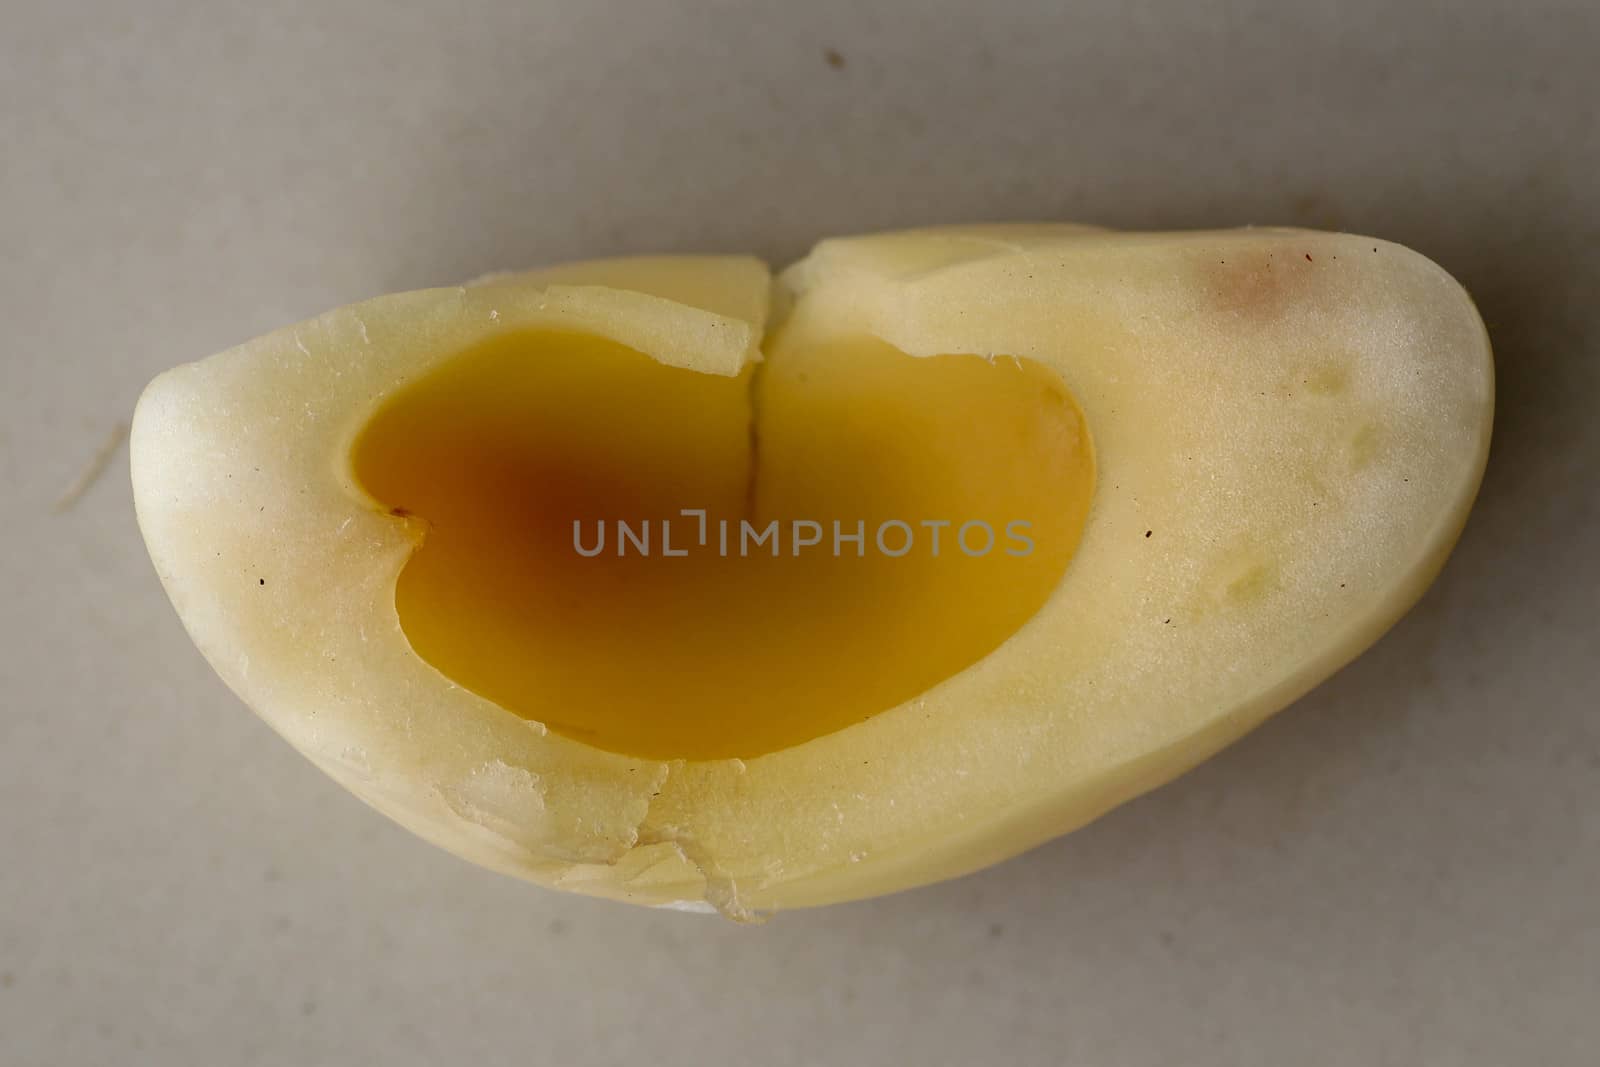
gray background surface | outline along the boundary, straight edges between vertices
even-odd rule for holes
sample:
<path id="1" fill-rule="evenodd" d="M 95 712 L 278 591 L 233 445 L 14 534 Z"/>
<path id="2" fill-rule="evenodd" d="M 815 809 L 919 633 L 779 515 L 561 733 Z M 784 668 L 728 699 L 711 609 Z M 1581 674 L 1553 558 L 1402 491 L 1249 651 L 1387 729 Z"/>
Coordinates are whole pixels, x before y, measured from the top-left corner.
<path id="1" fill-rule="evenodd" d="M 7 1 L 0 25 L 0 471 L 7 509 L 0 560 L 0 1062 L 21 1064 L 679 1064 L 1590 1065 L 1600 1044 L 1600 309 L 1599 9 L 1593 3 L 971 2 L 480 3 Z M 570 257 L 653 250 L 751 250 L 783 261 L 825 234 L 942 221 L 1062 218 L 1141 228 L 1288 222 L 1369 232 L 1414 245 L 1464 280 L 1491 325 L 1501 382 L 1495 449 L 1478 509 L 1438 586 L 1375 650 L 1216 761 L 1075 835 L 978 876 L 888 899 L 781 917 L 760 929 L 549 894 L 474 869 L 410 838 L 326 781 L 226 693 L 183 635 L 148 564 L 132 518 L 124 448 L 73 508 L 51 510 L 157 371 L 355 298 Z"/>

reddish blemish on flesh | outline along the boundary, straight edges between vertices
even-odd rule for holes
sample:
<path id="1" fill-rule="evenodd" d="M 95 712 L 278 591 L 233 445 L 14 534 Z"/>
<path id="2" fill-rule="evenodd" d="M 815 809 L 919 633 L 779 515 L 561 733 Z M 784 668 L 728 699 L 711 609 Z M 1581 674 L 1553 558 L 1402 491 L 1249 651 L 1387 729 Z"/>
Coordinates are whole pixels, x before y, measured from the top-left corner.
<path id="1" fill-rule="evenodd" d="M 1201 285 L 1214 310 L 1258 321 L 1268 320 L 1280 314 L 1301 297 L 1314 265 L 1311 255 L 1298 248 L 1271 248 L 1231 249 L 1225 252 L 1215 252 L 1200 261 Z"/>

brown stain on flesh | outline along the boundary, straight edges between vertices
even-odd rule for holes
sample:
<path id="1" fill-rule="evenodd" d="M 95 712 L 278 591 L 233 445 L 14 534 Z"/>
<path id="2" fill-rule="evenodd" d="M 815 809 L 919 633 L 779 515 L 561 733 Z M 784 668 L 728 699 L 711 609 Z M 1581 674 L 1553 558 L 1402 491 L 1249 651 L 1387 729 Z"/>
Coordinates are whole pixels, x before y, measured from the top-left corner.
<path id="1" fill-rule="evenodd" d="M 1235 248 L 1214 252 L 1198 261 L 1199 284 L 1212 310 L 1257 323 L 1272 321 L 1306 297 L 1311 280 L 1319 268 L 1310 252 L 1296 245 L 1286 243 L 1270 247 Z"/>

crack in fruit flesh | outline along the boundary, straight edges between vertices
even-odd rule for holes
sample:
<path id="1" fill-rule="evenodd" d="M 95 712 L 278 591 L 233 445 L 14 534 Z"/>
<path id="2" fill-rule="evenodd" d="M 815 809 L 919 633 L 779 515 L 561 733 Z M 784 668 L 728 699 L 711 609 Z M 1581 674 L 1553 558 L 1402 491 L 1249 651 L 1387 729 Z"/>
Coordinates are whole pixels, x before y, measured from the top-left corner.
<path id="1" fill-rule="evenodd" d="M 638 757 L 694 760 L 756 756 L 811 740 L 901 704 L 988 655 L 1032 616 L 1060 584 L 1081 533 L 1093 491 L 1094 455 L 1080 409 L 1057 374 L 1031 361 L 959 355 L 913 358 L 872 337 L 772 341 L 767 360 L 732 378 L 670 367 L 612 341 L 577 332 L 510 332 L 448 359 L 386 400 L 360 431 L 349 457 L 355 481 L 384 509 L 426 531 L 396 584 L 396 609 L 413 650 L 451 680 L 526 718 L 597 747 Z M 777 519 L 779 548 L 741 541 L 742 521 L 758 534 Z M 818 524 L 820 542 L 796 550 L 795 521 Z M 635 533 L 648 528 L 649 551 L 619 539 L 619 520 Z M 663 523 L 682 557 L 664 555 Z M 607 541 L 592 558 L 577 550 L 593 548 L 602 525 Z M 729 523 L 728 554 L 720 548 L 721 521 Z M 706 509 L 705 543 L 699 519 L 683 509 Z"/>

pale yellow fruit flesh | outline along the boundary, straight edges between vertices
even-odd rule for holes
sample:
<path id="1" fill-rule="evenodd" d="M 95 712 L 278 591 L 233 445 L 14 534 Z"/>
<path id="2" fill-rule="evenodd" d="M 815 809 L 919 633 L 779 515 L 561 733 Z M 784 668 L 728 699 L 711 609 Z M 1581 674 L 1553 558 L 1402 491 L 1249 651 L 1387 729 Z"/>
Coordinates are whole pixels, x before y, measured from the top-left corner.
<path id="1" fill-rule="evenodd" d="M 227 683 L 290 741 L 352 790 L 430 840 L 487 866 L 546 884 L 649 904 L 716 908 L 733 915 L 861 897 L 961 874 L 1070 829 L 1203 759 L 1361 652 L 1423 592 L 1459 532 L 1484 467 L 1492 410 L 1492 365 L 1482 324 L 1459 285 L 1419 255 L 1367 238 L 1283 230 L 1127 235 L 1054 227 L 983 227 L 830 240 L 780 277 L 774 301 L 763 265 L 731 256 L 580 265 L 357 304 L 160 377 L 141 400 L 131 442 L 136 501 L 151 555 L 191 635 Z M 766 345 L 775 382 L 786 367 L 926 361 L 931 382 L 950 359 L 985 375 L 1009 372 L 1074 399 L 1087 434 L 1056 474 L 1018 482 L 996 506 L 1072 498 L 1089 484 L 1075 464 L 1093 435 L 1094 494 L 1074 553 L 1069 506 L 1049 589 L 1022 582 L 934 684 L 839 726 L 826 721 L 720 754 L 671 737 L 626 741 L 627 722 L 606 746 L 578 741 L 582 723 L 491 699 L 412 642 L 404 576 L 425 563 L 434 516 L 401 517 L 409 463 L 376 464 L 399 482 L 359 475 L 360 440 L 463 354 L 562 337 L 579 357 L 649 358 L 680 373 L 738 386 Z M 962 467 L 920 456 L 904 473 L 942 505 L 984 503 L 932 474 Z M 864 476 L 825 503 L 840 513 L 889 504 L 884 484 Z M 694 430 L 716 452 L 740 409 L 731 400 Z M 704 657 L 732 663 L 778 619 Z M 796 424 L 827 421 L 793 392 Z M 731 486 L 736 462 L 693 475 Z M 643 429 L 621 449 L 624 462 L 649 440 Z M 881 397 L 861 409 L 887 418 Z"/>

